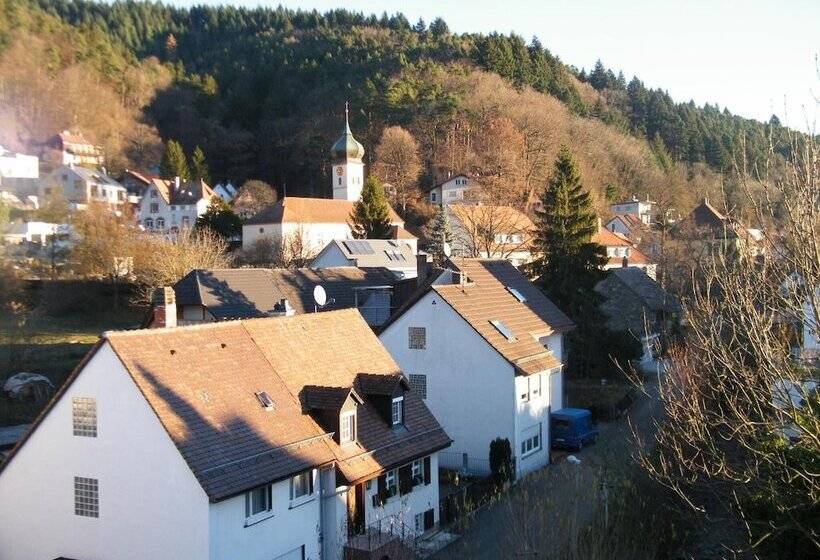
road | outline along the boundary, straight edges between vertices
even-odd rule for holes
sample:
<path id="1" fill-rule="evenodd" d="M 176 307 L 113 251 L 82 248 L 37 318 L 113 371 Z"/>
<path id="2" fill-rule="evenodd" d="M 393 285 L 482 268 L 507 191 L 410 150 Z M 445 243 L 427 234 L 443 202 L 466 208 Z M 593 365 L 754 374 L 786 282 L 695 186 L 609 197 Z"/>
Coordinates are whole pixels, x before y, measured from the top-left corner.
<path id="1" fill-rule="evenodd" d="M 568 535 L 579 535 L 578 529 L 590 519 L 594 512 L 602 512 L 601 505 L 608 491 L 606 481 L 614 476 L 616 472 L 630 464 L 634 446 L 631 426 L 636 426 L 642 438 L 652 435 L 653 417 L 658 413 L 657 382 L 647 386 L 648 395 L 639 394 L 626 416 L 616 421 L 599 424 L 600 435 L 597 443 L 575 454 L 582 462 L 578 465 L 568 463 L 563 455 L 552 465 L 524 479 L 498 500 L 478 511 L 460 539 L 431 557 L 435 560 L 523 558 L 551 557 L 550 548 L 555 553 L 573 546 L 568 540 Z"/>

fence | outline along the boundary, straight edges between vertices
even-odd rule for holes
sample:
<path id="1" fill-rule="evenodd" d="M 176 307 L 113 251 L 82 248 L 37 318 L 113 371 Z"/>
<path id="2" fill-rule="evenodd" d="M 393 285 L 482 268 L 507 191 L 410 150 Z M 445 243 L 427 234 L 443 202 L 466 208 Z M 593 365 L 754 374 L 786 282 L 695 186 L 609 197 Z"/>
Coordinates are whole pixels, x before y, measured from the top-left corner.
<path id="1" fill-rule="evenodd" d="M 489 459 L 479 458 L 471 456 L 467 453 L 463 453 L 445 452 L 439 452 L 439 468 L 454 470 L 464 475 L 481 476 L 487 476 L 491 473 Z"/>

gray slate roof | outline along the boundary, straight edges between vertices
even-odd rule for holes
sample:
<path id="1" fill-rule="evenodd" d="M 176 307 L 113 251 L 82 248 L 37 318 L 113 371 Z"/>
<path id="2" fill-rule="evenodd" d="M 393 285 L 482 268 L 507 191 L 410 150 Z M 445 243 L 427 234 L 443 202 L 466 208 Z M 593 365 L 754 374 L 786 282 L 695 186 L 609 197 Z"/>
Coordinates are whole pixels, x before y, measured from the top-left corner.
<path id="1" fill-rule="evenodd" d="M 349 308 L 355 305 L 354 288 L 391 285 L 395 280 L 395 276 L 388 269 L 378 268 L 364 270 L 354 267 L 340 267 L 315 270 L 307 268 L 295 269 L 244 268 L 236 269 L 200 269 L 192 271 L 174 285 L 177 305 L 203 305 L 217 319 L 229 319 L 263 317 L 269 315 L 280 299 L 286 298 L 297 313 L 313 312 L 314 308 L 313 291 L 316 285 L 321 284 L 327 292 L 328 300 L 336 300 L 326 305 L 325 310 Z"/>
<path id="2" fill-rule="evenodd" d="M 680 305 L 676 298 L 662 289 L 660 285 L 649 277 L 642 269 L 635 267 L 621 267 L 612 269 L 611 268 L 610 272 L 637 295 L 643 302 L 648 307 L 653 310 L 660 311 L 664 311 L 676 313 L 680 313 Z"/>

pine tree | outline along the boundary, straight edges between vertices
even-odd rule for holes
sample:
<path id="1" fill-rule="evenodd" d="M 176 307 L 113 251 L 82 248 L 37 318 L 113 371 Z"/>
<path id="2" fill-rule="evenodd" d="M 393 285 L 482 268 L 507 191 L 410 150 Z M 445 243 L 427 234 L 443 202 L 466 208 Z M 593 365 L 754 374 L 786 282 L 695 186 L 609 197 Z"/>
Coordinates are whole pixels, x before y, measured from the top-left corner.
<path id="1" fill-rule="evenodd" d="M 210 184 L 209 168 L 206 162 L 204 153 L 200 147 L 196 146 L 192 154 L 190 164 L 190 177 L 194 180 L 203 180 L 206 184 Z"/>
<path id="2" fill-rule="evenodd" d="M 184 152 L 180 143 L 174 140 L 169 140 L 166 144 L 160 165 L 160 177 L 164 179 L 173 179 L 178 176 L 182 181 L 190 179 L 190 174 Z"/>
<path id="3" fill-rule="evenodd" d="M 433 257 L 433 261 L 438 264 L 442 263 L 446 258 L 444 250 L 445 243 L 451 243 L 452 239 L 452 231 L 450 219 L 443 203 L 437 210 L 431 227 L 430 236 L 430 241 L 427 247 L 427 252 Z"/>
<path id="4" fill-rule="evenodd" d="M 597 232 L 598 222 L 592 207 L 589 193 L 583 187 L 580 174 L 571 152 L 566 146 L 562 146 L 556 161 L 553 175 L 541 196 L 542 210 L 537 212 L 537 231 L 534 242 L 540 257 L 532 264 L 532 271 L 538 275 L 545 290 L 557 303 L 571 313 L 591 300 L 594 286 L 601 277 L 601 269 L 606 260 L 604 248 L 592 241 L 592 236 Z"/>
<path id="5" fill-rule="evenodd" d="M 196 229 L 209 229 L 214 233 L 224 238 L 230 238 L 241 233 L 242 225 L 241 220 L 224 200 L 217 196 L 212 198 L 205 213 L 197 218 L 195 226 Z"/>
<path id="6" fill-rule="evenodd" d="M 355 205 L 350 217 L 353 236 L 358 239 L 388 239 L 390 231 L 389 209 L 382 184 L 373 176 L 369 176 L 364 184 L 360 200 Z"/>

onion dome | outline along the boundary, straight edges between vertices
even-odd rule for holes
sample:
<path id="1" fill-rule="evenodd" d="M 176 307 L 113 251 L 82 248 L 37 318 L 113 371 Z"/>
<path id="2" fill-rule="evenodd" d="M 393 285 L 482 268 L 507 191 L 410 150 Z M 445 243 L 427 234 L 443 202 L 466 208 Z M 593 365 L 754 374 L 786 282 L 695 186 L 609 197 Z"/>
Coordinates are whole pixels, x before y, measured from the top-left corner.
<path id="1" fill-rule="evenodd" d="M 362 160 L 364 153 L 364 147 L 353 136 L 349 126 L 348 111 L 346 104 L 345 113 L 345 129 L 343 133 L 333 145 L 331 149 L 331 157 L 333 161 L 344 160 Z"/>

